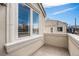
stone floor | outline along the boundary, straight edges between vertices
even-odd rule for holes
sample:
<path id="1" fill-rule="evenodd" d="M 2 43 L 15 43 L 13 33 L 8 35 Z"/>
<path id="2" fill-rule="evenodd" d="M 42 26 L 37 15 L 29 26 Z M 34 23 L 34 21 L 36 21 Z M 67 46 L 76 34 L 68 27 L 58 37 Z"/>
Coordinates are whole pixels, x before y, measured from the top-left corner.
<path id="1" fill-rule="evenodd" d="M 48 45 L 45 45 L 43 46 L 39 49 L 33 54 L 31 55 L 34 56 L 69 56 L 69 53 L 67 49 L 63 48 L 56 47 Z"/>

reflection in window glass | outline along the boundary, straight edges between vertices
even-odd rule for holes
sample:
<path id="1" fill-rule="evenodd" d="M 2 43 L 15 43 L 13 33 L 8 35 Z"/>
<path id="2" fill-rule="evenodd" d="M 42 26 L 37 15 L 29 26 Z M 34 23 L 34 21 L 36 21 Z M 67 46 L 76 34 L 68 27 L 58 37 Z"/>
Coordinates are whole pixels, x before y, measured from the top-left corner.
<path id="1" fill-rule="evenodd" d="M 38 34 L 39 32 L 39 14 L 34 11 L 33 12 L 33 34 Z"/>
<path id="2" fill-rule="evenodd" d="M 20 4 L 18 4 L 18 33 L 19 37 L 28 36 L 30 35 L 30 8 L 27 7 L 27 6 Z"/>

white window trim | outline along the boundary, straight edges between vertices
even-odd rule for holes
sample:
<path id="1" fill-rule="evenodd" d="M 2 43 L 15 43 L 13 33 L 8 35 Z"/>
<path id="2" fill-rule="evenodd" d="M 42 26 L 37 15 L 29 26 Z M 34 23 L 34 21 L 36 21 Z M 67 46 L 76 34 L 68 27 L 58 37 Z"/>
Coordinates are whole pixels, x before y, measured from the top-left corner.
<path id="1" fill-rule="evenodd" d="M 35 35 L 33 34 L 33 25 L 32 24 L 33 24 L 33 11 L 34 11 L 39 14 L 39 25 L 38 25 L 39 27 L 38 27 L 40 31 L 40 13 L 38 11 L 36 11 L 36 9 L 34 9 L 29 6 L 30 5 L 24 4 L 25 6 L 27 6 L 28 8 L 30 8 L 30 36 L 18 37 L 18 39 L 23 38 L 25 37 L 26 38 L 34 36 L 35 37 Z M 36 34 L 36 36 L 40 35 L 40 33 L 39 34 Z M 41 32 L 39 31 L 39 32 Z M 38 10 L 38 9 L 37 9 Z"/>
<path id="2" fill-rule="evenodd" d="M 12 3 L 9 4 L 7 4 L 7 17 L 6 22 L 7 20 L 6 25 L 7 30 L 6 33 L 6 43 L 12 42 L 16 41 L 16 38 L 18 38 L 17 31 L 18 30 L 16 30 L 18 25 L 17 24 L 18 16 L 17 18 L 18 15 L 17 14 L 18 6 L 16 2 L 15 5 Z M 16 20 L 15 21 L 15 19 L 16 19 Z"/>
<path id="3" fill-rule="evenodd" d="M 25 37 L 18 37 L 18 4 L 16 3 L 16 5 L 15 5 L 16 7 L 13 6 L 14 4 L 7 4 L 7 22 L 6 23 L 7 24 L 6 27 L 7 27 L 7 31 L 6 31 L 6 43 L 11 43 L 12 42 L 14 42 L 24 38 L 28 39 L 28 38 L 32 38 L 40 35 L 40 22 L 42 22 L 40 21 L 40 13 L 39 13 L 39 34 L 38 35 L 33 35 L 33 32 L 32 32 L 32 23 L 33 23 L 33 11 L 34 11 L 34 9 L 29 6 L 25 4 L 27 6 L 29 7 L 31 12 L 30 12 L 31 17 L 30 17 L 30 23 L 31 23 L 30 25 L 31 25 L 30 27 L 30 36 L 25 36 Z M 11 23 L 13 24 L 12 20 L 14 20 L 15 21 L 15 24 L 14 25 L 11 25 Z M 9 16 L 12 15 L 13 13 L 17 15 L 14 15 L 12 18 Z M 14 29 L 12 31 L 11 28 L 13 28 L 14 27 Z M 14 19 L 12 19 L 13 17 L 15 17 Z M 38 12 L 38 10 L 37 11 L 35 10 L 36 12 Z M 15 32 L 15 33 L 12 33 L 12 32 Z M 15 9 L 13 9 L 14 7 Z M 14 19 L 16 19 L 16 21 Z M 15 28 L 15 27 L 17 27 Z M 13 9 L 13 10 L 12 9 Z"/>

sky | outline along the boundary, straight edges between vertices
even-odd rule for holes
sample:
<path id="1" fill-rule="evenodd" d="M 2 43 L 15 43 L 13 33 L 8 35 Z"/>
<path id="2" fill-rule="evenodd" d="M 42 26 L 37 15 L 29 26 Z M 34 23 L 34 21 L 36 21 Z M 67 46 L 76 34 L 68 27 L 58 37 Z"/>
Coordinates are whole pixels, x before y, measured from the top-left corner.
<path id="1" fill-rule="evenodd" d="M 44 8 L 46 12 L 47 17 L 45 17 L 53 20 L 59 20 L 65 22 L 69 25 L 74 25 L 75 23 L 75 17 L 76 19 L 76 24 L 79 25 L 79 3 L 70 3 L 62 4 L 64 3 L 61 4 L 57 4 L 47 3 L 42 5 L 44 5 Z"/>

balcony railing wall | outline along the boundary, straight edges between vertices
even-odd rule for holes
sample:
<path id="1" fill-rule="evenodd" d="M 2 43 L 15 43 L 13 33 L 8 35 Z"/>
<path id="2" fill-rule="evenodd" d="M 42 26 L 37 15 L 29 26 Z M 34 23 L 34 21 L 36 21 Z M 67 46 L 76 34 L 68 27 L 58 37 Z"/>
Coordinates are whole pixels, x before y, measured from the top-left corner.
<path id="1" fill-rule="evenodd" d="M 46 33 L 46 34 L 43 35 L 45 36 L 41 36 L 33 37 L 28 40 L 27 41 L 25 37 L 25 40 L 17 42 L 11 43 L 5 45 L 7 53 L 7 55 L 30 55 L 37 51 L 40 47 L 41 49 L 41 45 L 42 46 L 45 44 L 52 45 L 53 46 L 60 47 L 68 49 L 70 55 L 73 56 L 79 56 L 79 36 L 72 34 L 66 33 L 68 34 L 63 33 L 65 34 L 53 34 L 49 33 L 51 34 Z"/>
<path id="2" fill-rule="evenodd" d="M 44 34 L 45 44 L 53 45 L 53 46 L 66 48 L 68 47 L 68 38 L 67 34 L 50 34 L 46 33 L 48 34 Z"/>

